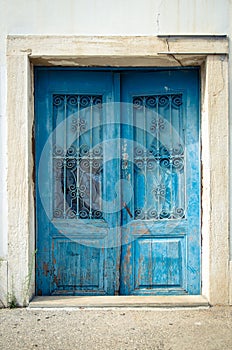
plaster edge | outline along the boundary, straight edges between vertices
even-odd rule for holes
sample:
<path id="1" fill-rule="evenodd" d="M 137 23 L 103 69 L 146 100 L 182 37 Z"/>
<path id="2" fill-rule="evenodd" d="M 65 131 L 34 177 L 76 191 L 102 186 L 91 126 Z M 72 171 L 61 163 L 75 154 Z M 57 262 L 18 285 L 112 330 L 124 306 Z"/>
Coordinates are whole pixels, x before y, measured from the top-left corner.
<path id="1" fill-rule="evenodd" d="M 31 97 L 32 91 L 30 81 L 30 63 L 27 55 L 22 56 L 9 56 L 7 59 L 7 76 L 8 82 L 7 105 L 7 109 L 8 131 L 7 136 L 8 158 L 7 183 L 8 209 L 8 294 L 10 299 L 16 301 L 19 306 L 28 305 L 29 298 L 28 294 L 29 290 L 28 282 L 31 278 L 30 273 L 30 257 L 32 253 L 30 242 L 33 242 L 34 231 L 30 227 L 30 220 L 34 217 L 30 209 L 31 185 L 30 175 L 33 169 L 30 162 L 31 150 L 31 143 L 32 131 L 30 127 L 30 120 L 31 115 L 30 110 L 33 106 Z"/>
<path id="2" fill-rule="evenodd" d="M 0 287 L 0 308 L 7 307 L 8 291 L 8 261 L 2 258 L 0 260 L 0 282 L 1 280 Z"/>
<path id="3" fill-rule="evenodd" d="M 209 153 L 210 157 L 209 161 L 210 199 L 208 208 L 209 210 L 209 259 L 209 292 L 208 299 L 212 305 L 228 305 L 229 301 L 229 121 L 228 98 L 228 56 L 213 55 L 215 56 L 208 56 L 206 62 L 206 67 L 207 73 L 206 78 L 207 100 L 207 107 L 209 134 Z M 207 184 L 203 181 L 203 187 Z"/>
<path id="4" fill-rule="evenodd" d="M 212 36 L 205 37 L 199 36 L 194 36 L 190 37 L 182 36 L 177 37 L 173 36 L 166 37 L 150 36 L 72 36 L 26 35 L 7 35 L 7 54 L 12 55 L 27 54 L 31 56 L 40 56 L 44 55 L 57 56 L 62 56 L 66 51 L 66 55 L 72 56 L 79 55 L 101 55 L 103 56 L 112 55 L 112 47 L 115 55 L 132 56 L 154 56 L 160 54 L 228 54 L 229 50 L 229 41 L 227 37 L 222 37 L 216 38 Z"/>
<path id="5" fill-rule="evenodd" d="M 230 275 L 230 281 L 229 296 L 229 305 L 231 305 L 232 307 L 232 261 L 230 261 L 229 263 L 229 267 L 230 273 L 229 271 Z"/>

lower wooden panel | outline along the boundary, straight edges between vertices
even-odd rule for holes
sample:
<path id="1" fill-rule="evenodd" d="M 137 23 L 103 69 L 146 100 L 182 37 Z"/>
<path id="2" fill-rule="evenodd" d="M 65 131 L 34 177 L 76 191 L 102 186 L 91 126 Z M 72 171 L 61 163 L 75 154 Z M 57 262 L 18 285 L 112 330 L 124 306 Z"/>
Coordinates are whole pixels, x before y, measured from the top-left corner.
<path id="1" fill-rule="evenodd" d="M 82 245 L 77 242 L 65 239 L 54 239 L 53 242 L 53 290 L 52 294 L 71 294 L 75 295 L 98 294 L 104 294 L 104 269 L 105 253 L 104 249 L 97 248 L 90 246 Z"/>
<path id="2" fill-rule="evenodd" d="M 134 247 L 133 251 L 134 257 L 134 293 L 140 293 L 144 294 L 149 293 L 160 293 L 164 294 L 166 290 L 169 294 L 172 290 L 173 292 L 186 293 L 185 288 L 185 281 L 186 283 L 185 272 L 186 260 L 184 255 L 185 247 L 185 237 L 168 238 L 147 236 L 138 239 L 133 243 Z"/>

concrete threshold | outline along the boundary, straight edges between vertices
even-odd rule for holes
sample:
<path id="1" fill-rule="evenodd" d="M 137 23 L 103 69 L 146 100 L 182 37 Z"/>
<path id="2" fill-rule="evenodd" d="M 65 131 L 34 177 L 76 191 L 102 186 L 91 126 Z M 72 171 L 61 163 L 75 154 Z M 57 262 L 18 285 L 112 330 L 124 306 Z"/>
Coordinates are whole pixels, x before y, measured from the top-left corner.
<path id="1" fill-rule="evenodd" d="M 198 295 L 191 296 L 186 296 L 37 296 L 30 302 L 29 307 L 32 308 L 68 308 L 66 307 L 75 308 L 84 308 L 123 307 L 134 307 L 138 308 L 145 307 L 157 307 L 161 308 L 166 307 L 172 308 L 177 307 L 208 307 L 209 305 L 208 300 L 204 296 Z"/>

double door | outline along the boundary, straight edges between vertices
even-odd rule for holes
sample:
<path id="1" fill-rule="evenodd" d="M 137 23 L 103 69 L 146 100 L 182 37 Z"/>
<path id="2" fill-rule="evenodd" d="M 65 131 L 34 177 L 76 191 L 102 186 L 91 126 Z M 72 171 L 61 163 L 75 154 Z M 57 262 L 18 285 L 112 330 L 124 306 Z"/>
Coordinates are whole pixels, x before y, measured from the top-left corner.
<path id="1" fill-rule="evenodd" d="M 36 68 L 35 73 L 36 206 L 37 253 L 36 258 L 36 285 L 37 295 L 157 295 L 200 294 L 200 199 L 199 146 L 199 90 L 198 73 L 197 69 L 171 70 L 89 70 Z"/>

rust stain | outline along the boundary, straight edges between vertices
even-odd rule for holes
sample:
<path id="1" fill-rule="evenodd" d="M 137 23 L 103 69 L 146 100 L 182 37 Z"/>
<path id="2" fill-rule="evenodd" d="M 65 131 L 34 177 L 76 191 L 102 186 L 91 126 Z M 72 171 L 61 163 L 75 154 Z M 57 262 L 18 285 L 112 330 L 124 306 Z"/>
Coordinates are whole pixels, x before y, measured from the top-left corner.
<path id="1" fill-rule="evenodd" d="M 54 275 L 53 281 L 58 287 L 59 281 L 59 277 L 58 279 L 56 275 Z"/>
<path id="2" fill-rule="evenodd" d="M 126 263 L 128 263 L 129 264 L 131 256 L 131 245 L 128 245 L 126 254 L 125 259 Z"/>
<path id="3" fill-rule="evenodd" d="M 38 296 L 42 296 L 42 290 L 40 288 L 37 293 Z"/>
<path id="4" fill-rule="evenodd" d="M 58 268 L 58 280 L 62 279 L 61 278 L 60 268 L 59 270 Z"/>
<path id="5" fill-rule="evenodd" d="M 140 229 L 135 232 L 135 233 L 141 235 L 148 234 L 151 232 L 147 229 Z"/>
<path id="6" fill-rule="evenodd" d="M 43 262 L 43 269 L 45 276 L 47 276 L 49 272 L 49 270 L 48 263 Z"/>

